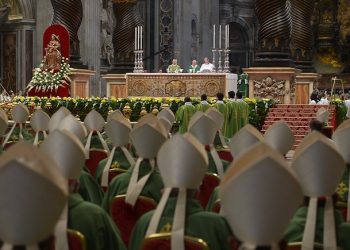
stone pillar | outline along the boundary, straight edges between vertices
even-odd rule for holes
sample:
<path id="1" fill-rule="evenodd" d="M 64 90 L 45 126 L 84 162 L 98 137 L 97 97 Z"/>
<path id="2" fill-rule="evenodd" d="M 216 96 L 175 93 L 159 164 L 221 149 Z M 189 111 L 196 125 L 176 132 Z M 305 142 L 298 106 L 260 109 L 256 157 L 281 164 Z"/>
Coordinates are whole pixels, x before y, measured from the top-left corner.
<path id="1" fill-rule="evenodd" d="M 291 16 L 292 20 L 291 37 L 291 47 L 292 57 L 294 61 L 296 67 L 303 70 L 303 72 L 314 72 L 313 63 L 313 31 L 311 25 L 311 20 L 314 9 L 315 0 L 290 0 L 291 6 Z"/>
<path id="2" fill-rule="evenodd" d="M 83 8 L 81 0 L 51 0 L 54 12 L 54 15 L 52 24 L 62 24 L 68 29 L 70 37 L 70 63 L 72 67 L 81 67 L 82 63 L 80 60 L 80 44 L 78 36 L 78 31 L 82 21 L 83 15 Z"/>
<path id="3" fill-rule="evenodd" d="M 132 72 L 134 67 L 134 49 L 135 45 L 134 41 L 135 37 L 135 33 L 134 29 L 136 26 L 143 25 L 143 21 L 137 8 L 137 0 L 113 0 L 114 4 L 113 7 L 116 20 L 116 26 L 113 33 L 114 59 L 114 63 L 112 71 L 117 73 L 121 73 Z M 144 28 L 144 34 L 146 34 L 145 26 Z M 145 39 L 142 40 L 145 42 Z"/>
<path id="4" fill-rule="evenodd" d="M 258 34 L 258 43 L 256 56 L 254 64 L 258 67 L 288 67 L 293 65 L 290 52 L 290 26 L 291 22 L 289 12 L 289 2 L 286 0 L 256 0 L 255 7 L 260 27 Z"/>

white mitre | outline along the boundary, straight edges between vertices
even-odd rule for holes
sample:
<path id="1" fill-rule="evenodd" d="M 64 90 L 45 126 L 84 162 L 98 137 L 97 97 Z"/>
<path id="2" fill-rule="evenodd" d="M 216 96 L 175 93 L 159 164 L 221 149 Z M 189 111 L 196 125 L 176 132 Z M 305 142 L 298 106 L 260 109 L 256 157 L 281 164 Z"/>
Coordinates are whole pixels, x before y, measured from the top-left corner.
<path id="1" fill-rule="evenodd" d="M 287 154 L 288 152 L 293 146 L 295 142 L 294 136 L 291 130 L 288 125 L 285 121 L 278 121 L 269 127 L 265 133 L 264 138 L 264 142 L 271 147 L 279 152 L 283 155 Z"/>

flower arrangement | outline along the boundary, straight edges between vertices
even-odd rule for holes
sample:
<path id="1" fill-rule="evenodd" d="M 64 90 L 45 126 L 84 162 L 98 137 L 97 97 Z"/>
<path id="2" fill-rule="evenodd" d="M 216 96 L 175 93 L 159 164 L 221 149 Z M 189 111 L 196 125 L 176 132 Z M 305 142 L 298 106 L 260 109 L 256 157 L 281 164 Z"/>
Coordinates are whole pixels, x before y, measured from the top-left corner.
<path id="1" fill-rule="evenodd" d="M 26 88 L 28 92 L 35 88 L 35 92 L 44 91 L 42 92 L 56 90 L 60 87 L 65 85 L 69 86 L 71 82 L 69 75 L 71 71 L 70 66 L 68 62 L 68 58 L 62 57 L 60 65 L 60 69 L 56 72 L 52 69 L 53 70 L 44 69 L 44 58 L 43 60 L 38 68 L 35 68 L 32 79 Z"/>
<path id="2" fill-rule="evenodd" d="M 108 98 L 92 97 L 88 98 L 54 97 L 49 98 L 45 97 L 40 98 L 38 97 L 32 97 L 16 96 L 13 100 L 14 103 L 22 103 L 28 106 L 32 112 L 36 106 L 39 106 L 51 116 L 55 112 L 62 106 L 66 107 L 69 110 L 76 116 L 83 120 L 88 113 L 93 109 L 99 112 L 106 118 L 109 111 L 118 109 L 123 112 L 128 105 L 131 110 L 130 117 L 130 121 L 136 121 L 140 118 L 141 114 L 145 109 L 148 114 L 155 110 L 159 111 L 165 107 L 169 107 L 175 114 L 180 106 L 184 104 L 183 98 L 169 97 L 171 98 L 155 98 L 147 97 L 141 98 L 137 97 L 123 98 L 113 98 L 115 97 Z M 274 101 L 269 99 L 253 99 L 245 98 L 245 102 L 249 105 L 249 122 L 259 129 L 261 128 L 268 112 L 268 109 L 274 105 Z M 192 98 L 193 105 L 200 104 L 200 98 Z M 212 104 L 216 103 L 216 98 L 208 98 L 208 102 Z"/>

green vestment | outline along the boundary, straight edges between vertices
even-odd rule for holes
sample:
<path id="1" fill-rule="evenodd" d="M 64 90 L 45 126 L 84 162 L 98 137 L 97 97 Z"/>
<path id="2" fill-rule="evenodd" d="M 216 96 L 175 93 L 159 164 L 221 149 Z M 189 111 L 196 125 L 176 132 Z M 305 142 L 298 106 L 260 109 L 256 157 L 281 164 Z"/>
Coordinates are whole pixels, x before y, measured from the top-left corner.
<path id="1" fill-rule="evenodd" d="M 194 66 L 190 65 L 188 71 L 188 73 L 196 73 L 200 71 L 200 67 L 197 65 L 193 67 Z"/>
<path id="2" fill-rule="evenodd" d="M 168 66 L 167 71 L 169 73 L 180 73 L 181 69 L 182 68 L 178 65 L 174 65 L 172 64 Z"/>
<path id="3" fill-rule="evenodd" d="M 196 105 L 197 112 L 198 111 L 206 112 L 211 106 L 208 102 L 204 101 L 203 101 L 202 102 Z"/>
<path id="4" fill-rule="evenodd" d="M 225 116 L 226 108 L 226 104 L 222 102 L 218 101 L 212 106 L 215 108 L 224 116 Z"/>
<path id="5" fill-rule="evenodd" d="M 20 128 L 18 127 L 16 127 L 11 135 L 9 139 L 9 142 L 14 141 L 16 142 L 20 140 L 19 136 L 20 130 Z M 22 134 L 24 141 L 34 141 L 34 136 L 25 128 L 22 129 Z M 6 135 L 5 136 L 6 138 Z"/>
<path id="6" fill-rule="evenodd" d="M 130 168 L 130 164 L 128 160 L 126 158 L 124 154 L 120 148 L 119 148 L 115 150 L 115 154 L 114 154 L 112 163 L 110 167 L 111 168 L 118 168 L 126 170 Z M 100 183 L 104 168 L 108 160 L 108 158 L 107 158 L 100 161 L 96 170 L 95 179 Z"/>
<path id="7" fill-rule="evenodd" d="M 127 190 L 132 174 L 134 167 L 130 167 L 126 173 L 120 175 L 113 179 L 108 188 L 106 192 L 103 200 L 102 207 L 107 211 L 109 211 L 110 203 L 115 196 L 119 195 L 126 194 Z M 160 175 L 158 171 L 154 170 L 150 176 L 140 195 L 151 198 L 156 202 L 160 200 L 162 193 L 161 193 L 164 186 Z M 139 173 L 138 180 L 149 173 L 152 168 L 149 162 L 145 160 L 141 162 Z"/>
<path id="8" fill-rule="evenodd" d="M 179 122 L 179 131 L 182 135 L 183 134 L 187 132 L 189 122 L 191 118 L 196 112 L 197 111 L 195 107 L 191 104 L 190 103 L 186 103 L 180 107 L 179 108 L 176 113 L 176 120 L 178 124 Z"/>
<path id="9" fill-rule="evenodd" d="M 209 152 L 208 154 L 209 163 L 208 167 L 207 172 L 211 173 L 218 174 L 216 166 L 213 158 L 211 154 Z M 224 173 L 229 166 L 231 164 L 227 161 L 221 159 L 222 164 L 223 162 L 223 165 Z"/>
<path id="10" fill-rule="evenodd" d="M 249 120 L 249 106 L 246 102 L 242 101 L 237 101 L 238 111 L 238 131 L 242 128 L 247 124 L 248 124 Z"/>
<path id="11" fill-rule="evenodd" d="M 303 237 L 304 229 L 306 222 L 308 207 L 302 207 L 297 210 L 288 227 L 284 235 L 284 239 L 288 242 L 301 242 Z M 315 242 L 323 243 L 324 212 L 324 208 L 318 208 L 317 212 L 316 225 Z M 335 219 L 335 224 L 337 236 L 337 242 L 339 242 L 339 237 L 338 230 L 339 232 L 339 227 L 343 222 L 343 218 L 339 211 L 335 209 L 334 213 Z"/>
<path id="12" fill-rule="evenodd" d="M 346 222 L 342 224 L 341 224 L 338 230 L 338 244 L 336 244 L 344 250 L 346 250 L 350 249 L 350 236 L 349 238 L 350 232 L 350 223 Z"/>
<path id="13" fill-rule="evenodd" d="M 68 203 L 69 207 L 68 228 L 79 231 L 84 235 L 86 243 L 87 250 L 126 250 L 118 229 L 112 220 L 106 212 L 100 207 L 85 201 L 82 198 L 79 194 L 70 194 Z"/>
<path id="14" fill-rule="evenodd" d="M 84 170 L 83 170 L 80 177 L 80 185 L 79 192 L 85 201 L 88 201 L 93 203 L 97 205 L 101 205 L 103 198 L 103 192 L 100 186 L 96 181 L 89 173 Z"/>
<path id="15" fill-rule="evenodd" d="M 200 238 L 208 244 L 210 250 L 217 250 L 232 249 L 228 243 L 229 239 L 232 235 L 231 231 L 225 219 L 221 216 L 217 214 L 203 211 L 198 201 L 193 199 L 188 199 L 186 203 L 185 235 Z M 144 238 L 154 211 L 151 211 L 142 216 L 137 223 L 133 231 L 129 248 L 131 250 L 139 250 L 141 242 Z M 172 197 L 168 199 L 167 204 L 162 214 L 158 227 L 157 232 L 170 233 L 177 199 Z"/>
<path id="16" fill-rule="evenodd" d="M 206 207 L 206 210 L 212 212 L 214 207 L 214 205 L 219 199 L 219 187 L 216 187 L 213 191 L 210 197 Z"/>
<path id="17" fill-rule="evenodd" d="M 222 132 L 225 137 L 231 139 L 233 136 L 238 130 L 238 126 L 239 122 L 238 121 L 238 106 L 237 102 L 233 101 L 231 101 L 226 104 L 226 106 L 224 118 L 225 119 Z"/>

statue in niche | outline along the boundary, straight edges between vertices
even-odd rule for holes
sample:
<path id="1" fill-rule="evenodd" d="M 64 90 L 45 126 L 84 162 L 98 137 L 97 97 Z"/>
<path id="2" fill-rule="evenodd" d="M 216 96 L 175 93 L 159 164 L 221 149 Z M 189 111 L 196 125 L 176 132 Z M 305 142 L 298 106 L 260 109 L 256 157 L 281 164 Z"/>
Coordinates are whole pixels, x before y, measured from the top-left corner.
<path id="1" fill-rule="evenodd" d="M 6 21 L 7 21 L 9 14 L 11 10 L 11 6 L 7 3 L 3 3 L 0 8 L 0 24 Z"/>
<path id="2" fill-rule="evenodd" d="M 105 59 L 109 66 L 111 66 L 113 62 L 114 56 L 114 49 L 112 39 L 112 35 L 111 35 L 114 28 L 114 22 L 115 24 L 114 17 L 113 8 L 113 4 L 111 0 L 107 0 L 107 2 L 102 2 L 102 6 L 101 27 L 101 50 L 102 58 Z"/>
<path id="3" fill-rule="evenodd" d="M 52 34 L 51 39 L 48 45 L 45 49 L 44 63 L 42 69 L 43 70 L 58 72 L 61 68 L 61 62 L 62 58 L 61 51 L 61 47 L 59 39 L 59 36 Z"/>

